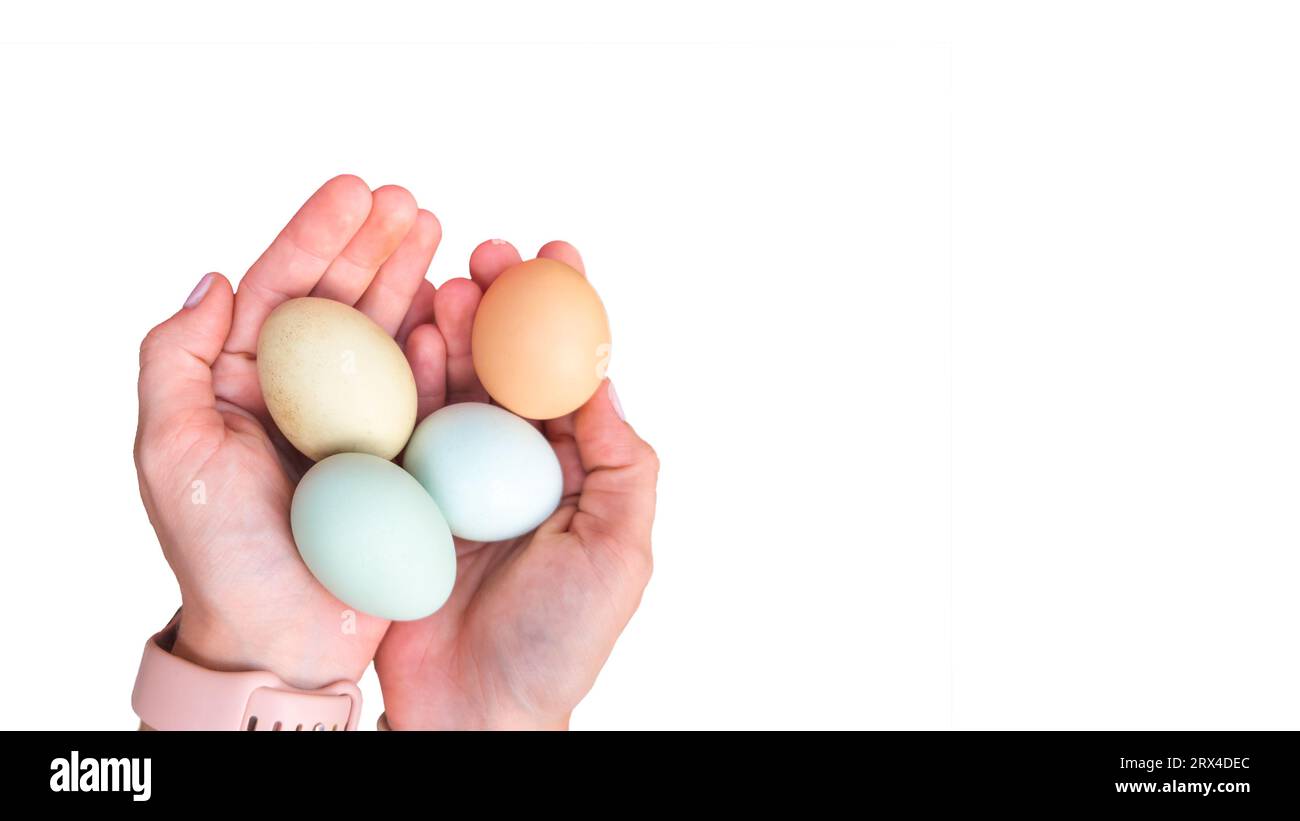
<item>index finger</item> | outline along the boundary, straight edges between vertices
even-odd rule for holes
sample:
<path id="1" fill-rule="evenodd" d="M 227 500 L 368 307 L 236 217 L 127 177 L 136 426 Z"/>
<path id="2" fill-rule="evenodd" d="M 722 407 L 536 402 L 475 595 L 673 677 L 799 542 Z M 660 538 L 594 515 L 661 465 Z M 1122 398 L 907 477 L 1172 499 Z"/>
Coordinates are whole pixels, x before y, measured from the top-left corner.
<path id="1" fill-rule="evenodd" d="M 225 351 L 255 356 L 258 335 L 265 319 L 274 308 L 288 299 L 308 295 L 332 262 L 345 247 L 365 221 L 371 208 L 372 196 L 369 188 L 358 176 L 340 175 L 328 181 L 310 197 L 240 281 L 236 294 L 232 327 Z"/>

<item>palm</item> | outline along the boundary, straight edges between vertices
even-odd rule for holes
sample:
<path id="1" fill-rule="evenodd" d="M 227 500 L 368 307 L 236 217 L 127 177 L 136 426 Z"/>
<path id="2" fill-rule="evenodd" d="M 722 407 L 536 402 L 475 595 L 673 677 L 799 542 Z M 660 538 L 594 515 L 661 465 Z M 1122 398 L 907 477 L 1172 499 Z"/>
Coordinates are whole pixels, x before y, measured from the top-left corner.
<path id="1" fill-rule="evenodd" d="M 176 474 L 162 486 L 180 489 L 185 498 L 156 507 L 159 524 L 174 532 L 165 545 L 185 545 L 185 549 L 166 549 L 179 579 L 203 579 L 199 590 L 182 590 L 184 598 L 202 598 L 208 615 L 260 635 L 302 635 L 303 625 L 313 628 L 312 640 L 303 649 L 302 666 L 317 662 L 305 654 L 330 653 L 330 668 L 363 672 L 388 622 L 351 611 L 317 583 L 300 560 L 289 527 L 289 508 L 294 488 L 303 468 L 303 457 L 286 444 L 274 446 L 265 426 L 248 411 L 219 400 L 217 410 L 196 416 L 191 424 L 177 431 L 175 452 L 161 454 Z"/>
<path id="2" fill-rule="evenodd" d="M 381 680 L 435 682 L 442 686 L 398 689 L 386 696 L 387 708 L 395 715 L 416 711 L 444 718 L 449 726 L 519 726 L 522 716 L 563 716 L 584 696 L 639 600 L 649 567 L 622 567 L 601 559 L 601 550 L 587 550 L 577 532 L 557 532 L 544 525 L 540 532 L 510 541 L 487 543 L 457 541 L 458 573 L 453 596 L 436 615 L 421 621 L 392 624 L 375 660 Z M 566 520 L 573 512 L 571 507 L 556 514 Z"/>
<path id="3" fill-rule="evenodd" d="M 375 658 L 390 722 L 397 727 L 559 727 L 589 688 L 639 601 L 650 573 L 649 520 L 653 512 L 653 455 L 613 412 L 605 386 L 576 414 L 545 423 L 542 430 L 553 445 L 564 474 L 564 497 L 560 509 L 534 532 L 514 540 L 486 543 L 457 540 L 458 578 L 450 600 L 434 616 L 415 622 L 393 622 Z M 473 373 L 469 347 L 470 330 L 481 292 L 503 269 L 520 260 L 512 248 L 499 243 L 484 243 L 470 260 L 472 280 L 451 280 L 435 294 L 435 327 L 416 329 L 407 344 L 422 397 L 421 417 L 447 402 L 490 400 Z M 621 519 L 629 480 L 641 483 L 635 520 L 626 526 Z M 582 262 L 570 245 L 554 242 L 540 251 L 582 270 Z M 629 438 L 608 441 L 614 431 Z"/>

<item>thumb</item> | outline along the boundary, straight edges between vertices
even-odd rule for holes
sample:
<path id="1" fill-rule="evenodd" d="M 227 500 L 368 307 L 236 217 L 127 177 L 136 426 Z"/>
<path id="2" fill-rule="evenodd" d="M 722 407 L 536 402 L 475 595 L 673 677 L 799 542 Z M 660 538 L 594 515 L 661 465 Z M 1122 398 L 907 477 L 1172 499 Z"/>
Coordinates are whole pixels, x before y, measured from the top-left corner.
<path id="1" fill-rule="evenodd" d="M 651 529 L 654 515 L 659 464 L 656 453 L 625 421 L 612 384 L 606 379 L 591 399 L 576 412 L 574 437 L 583 467 L 587 473 L 571 528 L 582 537 L 584 529 L 627 550 L 643 551 L 649 556 Z"/>
<path id="2" fill-rule="evenodd" d="M 171 424 L 185 414 L 200 410 L 216 408 L 210 368 L 222 349 L 231 326 L 233 295 L 229 282 L 220 274 L 210 273 L 202 278 L 182 308 L 170 318 L 151 330 L 141 344 L 139 381 L 140 431 L 142 437 Z"/>

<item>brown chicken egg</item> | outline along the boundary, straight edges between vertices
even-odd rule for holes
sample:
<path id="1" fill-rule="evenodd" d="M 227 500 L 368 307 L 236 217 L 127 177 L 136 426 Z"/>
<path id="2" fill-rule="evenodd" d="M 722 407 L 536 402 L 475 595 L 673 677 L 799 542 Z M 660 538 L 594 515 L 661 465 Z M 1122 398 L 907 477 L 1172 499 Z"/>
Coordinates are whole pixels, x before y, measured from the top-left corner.
<path id="1" fill-rule="evenodd" d="M 564 263 L 540 258 L 517 264 L 501 274 L 484 293 L 473 324 L 471 346 L 474 366 L 481 383 L 496 402 L 522 417 L 541 420 L 556 418 L 576 410 L 593 395 L 603 380 L 610 353 L 610 334 L 606 314 L 599 297 L 584 276 Z"/>

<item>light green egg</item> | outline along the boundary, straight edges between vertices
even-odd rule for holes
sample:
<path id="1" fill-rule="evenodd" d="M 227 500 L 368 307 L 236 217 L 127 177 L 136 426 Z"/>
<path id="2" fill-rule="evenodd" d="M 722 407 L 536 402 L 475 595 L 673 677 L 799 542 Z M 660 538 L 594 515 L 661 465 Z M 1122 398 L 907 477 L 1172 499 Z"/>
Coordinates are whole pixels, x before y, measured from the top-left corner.
<path id="1" fill-rule="evenodd" d="M 396 464 L 370 454 L 341 453 L 319 461 L 304 475 L 294 494 L 291 510 L 292 533 L 305 564 L 321 584 L 350 608 L 391 620 L 414 620 L 433 614 L 449 597 L 456 577 L 456 554 L 450 529 L 436 504 L 417 481 Z"/>

